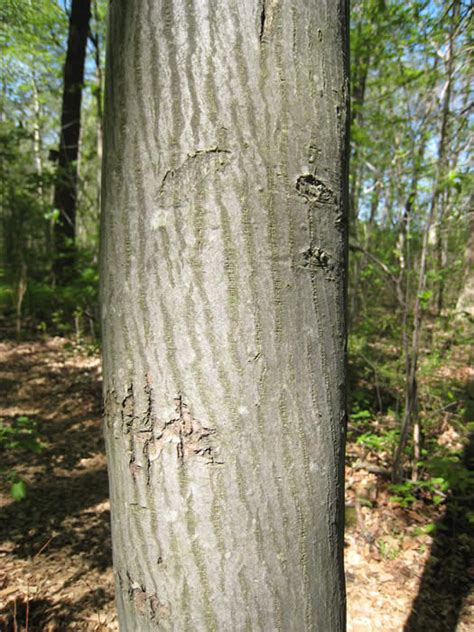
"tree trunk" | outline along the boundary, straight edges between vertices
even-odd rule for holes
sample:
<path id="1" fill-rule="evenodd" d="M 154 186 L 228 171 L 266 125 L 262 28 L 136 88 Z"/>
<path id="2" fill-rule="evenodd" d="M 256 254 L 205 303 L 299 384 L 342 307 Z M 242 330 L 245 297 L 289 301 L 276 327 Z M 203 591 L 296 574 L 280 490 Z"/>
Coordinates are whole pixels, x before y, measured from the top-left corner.
<path id="1" fill-rule="evenodd" d="M 468 236 L 465 253 L 465 269 L 463 282 L 456 307 L 456 312 L 461 316 L 467 316 L 474 319 L 474 192 L 470 198 L 467 214 Z"/>
<path id="2" fill-rule="evenodd" d="M 54 271 L 59 282 L 65 282 L 73 276 L 75 259 L 77 170 L 80 130 L 81 106 L 85 59 L 90 13 L 90 0 L 72 0 L 66 57 L 65 61 L 60 140 L 57 176 L 54 197 L 54 206 L 59 212 L 59 217 L 55 226 L 55 258 Z"/>
<path id="3" fill-rule="evenodd" d="M 412 322 L 409 326 L 410 293 L 409 274 L 413 260 L 409 253 L 410 244 L 408 227 L 412 210 L 420 182 L 420 169 L 425 149 L 425 141 L 421 142 L 417 151 L 418 159 L 415 163 L 409 195 L 405 210 L 403 221 L 405 228 L 401 230 L 399 243 L 400 261 L 400 282 L 405 282 L 405 299 L 402 318 L 402 341 L 405 363 L 405 401 L 403 417 L 401 423 L 400 436 L 392 468 L 392 479 L 399 484 L 403 478 L 403 464 L 410 431 L 413 430 L 414 456 L 412 471 L 412 480 L 418 480 L 418 462 L 421 455 L 421 442 L 423 431 L 418 413 L 418 383 L 417 376 L 420 338 L 422 330 L 423 312 L 422 297 L 426 288 L 427 278 L 430 234 L 436 214 L 441 192 L 440 186 L 445 169 L 450 89 L 449 84 L 442 102 L 440 132 L 437 163 L 429 209 L 425 220 L 420 257 L 417 267 L 417 287 L 412 309 Z M 409 327 L 411 331 L 411 349 L 409 345 Z M 426 121 L 431 110 L 431 106 L 425 114 Z"/>
<path id="4" fill-rule="evenodd" d="M 443 101 L 441 117 L 441 136 L 439 152 L 437 178 L 437 190 L 435 194 L 436 218 L 435 228 L 436 232 L 435 244 L 436 258 L 436 266 L 439 278 L 435 295 L 437 316 L 441 315 L 443 304 L 444 282 L 443 272 L 446 237 L 444 234 L 446 230 L 445 224 L 446 194 L 443 190 L 443 181 L 447 174 L 449 167 L 449 153 L 452 149 L 450 140 L 452 124 L 450 124 L 452 116 L 450 111 L 451 107 L 451 99 L 455 70 L 455 39 L 460 17 L 460 0 L 454 0 L 451 9 L 451 16 L 449 26 L 449 33 L 445 64 L 446 68 L 446 83 L 443 89 Z"/>
<path id="5" fill-rule="evenodd" d="M 33 123 L 33 148 L 37 181 L 37 191 L 41 210 L 44 211 L 45 207 L 45 201 L 43 181 L 43 167 L 42 150 L 41 127 L 41 107 L 37 83 L 35 70 L 33 67 L 32 78 L 32 87 L 34 114 Z"/>
<path id="6" fill-rule="evenodd" d="M 98 0 L 93 0 L 93 8 L 95 31 L 90 37 L 94 48 L 95 74 L 95 84 L 94 89 L 96 105 L 96 145 L 97 157 L 99 168 L 97 172 L 97 209 L 100 209 L 101 203 L 101 176 L 100 165 L 102 164 L 103 152 L 103 108 L 102 104 L 103 86 L 103 76 L 101 54 L 102 56 L 102 38 L 100 30 L 101 16 L 99 15 Z"/>
<path id="7" fill-rule="evenodd" d="M 101 266 L 105 417 L 105 430 L 110 476 L 114 562 L 119 619 L 122 631 L 174 630 L 178 631 L 309 630 L 339 632 L 345 629 L 343 558 L 343 483 L 346 382 L 345 369 L 345 290 L 347 206 L 347 6 L 343 0 L 250 3 L 113 1 L 110 6 L 107 57 Z"/>

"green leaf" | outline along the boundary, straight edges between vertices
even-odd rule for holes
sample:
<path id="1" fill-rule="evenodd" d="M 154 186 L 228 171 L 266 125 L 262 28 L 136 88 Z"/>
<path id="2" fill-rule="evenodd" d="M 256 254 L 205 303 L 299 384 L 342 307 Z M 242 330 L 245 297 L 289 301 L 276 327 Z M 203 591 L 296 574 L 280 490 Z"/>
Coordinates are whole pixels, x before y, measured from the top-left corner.
<path id="1" fill-rule="evenodd" d="M 352 420 L 365 419 L 369 419 L 372 415 L 371 411 L 365 410 L 361 410 L 357 412 L 350 415 Z"/>
<path id="2" fill-rule="evenodd" d="M 435 523 L 429 523 L 426 525 L 421 527 L 417 527 L 415 530 L 415 535 L 419 535 L 428 534 L 432 533 L 436 531 L 437 527 Z"/>
<path id="3" fill-rule="evenodd" d="M 430 290 L 425 290 L 425 291 L 418 294 L 418 297 L 421 299 L 419 300 L 425 301 L 429 300 L 433 295 L 433 292 Z"/>
<path id="4" fill-rule="evenodd" d="M 20 481 L 17 481 L 11 485 L 10 492 L 15 501 L 21 501 L 26 495 L 26 485 L 23 480 L 18 480 Z"/>

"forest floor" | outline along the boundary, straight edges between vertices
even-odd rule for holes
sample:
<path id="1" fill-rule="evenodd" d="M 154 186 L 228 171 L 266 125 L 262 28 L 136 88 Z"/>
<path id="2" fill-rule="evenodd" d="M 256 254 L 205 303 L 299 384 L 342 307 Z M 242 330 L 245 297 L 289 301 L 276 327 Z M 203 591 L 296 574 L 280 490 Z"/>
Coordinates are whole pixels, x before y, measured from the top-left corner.
<path id="1" fill-rule="evenodd" d="M 7 425 L 20 417 L 36 420 L 43 447 L 40 453 L 5 451 L 1 468 L 15 471 L 28 485 L 24 500 L 14 501 L 5 482 L 0 497 L 0 630 L 22 632 L 76 630 L 92 631 L 118 630 L 114 609 L 107 475 L 101 424 L 101 379 L 99 358 L 61 337 L 44 341 L 0 344 L 0 421 Z M 348 446 L 347 487 L 348 524 L 346 534 L 346 567 L 349 632 L 394 631 L 466 632 L 474 630 L 474 595 L 468 595 L 469 582 L 474 578 L 474 567 L 466 558 L 473 541 L 457 511 L 450 513 L 449 498 L 440 505 L 428 504 L 421 499 L 404 508 L 390 500 L 387 476 L 376 467 L 378 461 L 353 441 Z M 463 379 L 470 377 L 467 365 L 458 364 Z M 430 525 L 436 522 L 439 528 L 430 534 Z"/>

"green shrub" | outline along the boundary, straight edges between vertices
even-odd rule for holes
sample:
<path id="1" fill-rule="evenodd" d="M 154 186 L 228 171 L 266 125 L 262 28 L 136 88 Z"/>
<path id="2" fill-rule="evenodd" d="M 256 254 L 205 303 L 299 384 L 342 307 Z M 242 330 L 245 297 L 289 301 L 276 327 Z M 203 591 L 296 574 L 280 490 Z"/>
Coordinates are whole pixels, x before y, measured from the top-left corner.
<path id="1" fill-rule="evenodd" d="M 10 425 L 0 421 L 0 454 L 7 451 L 22 452 L 31 452 L 38 455 L 44 447 L 41 441 L 36 422 L 25 416 L 18 416 Z M 11 495 L 16 500 L 22 500 L 26 495 L 27 487 L 25 482 L 19 476 L 15 470 L 3 468 L 0 472 L 1 476 L 5 483 L 9 485 Z"/>

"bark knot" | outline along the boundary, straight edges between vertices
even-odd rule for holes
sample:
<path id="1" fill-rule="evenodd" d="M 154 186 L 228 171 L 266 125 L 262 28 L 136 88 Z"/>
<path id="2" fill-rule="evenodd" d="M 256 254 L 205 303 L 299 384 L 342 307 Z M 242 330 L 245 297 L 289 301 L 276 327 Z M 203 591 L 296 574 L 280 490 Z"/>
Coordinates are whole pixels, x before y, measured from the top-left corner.
<path id="1" fill-rule="evenodd" d="M 335 201 L 335 196 L 332 190 L 324 183 L 313 175 L 311 174 L 306 174 L 299 176 L 296 182 L 296 188 L 297 192 L 311 203 L 318 204 L 327 204 Z"/>
<path id="2" fill-rule="evenodd" d="M 311 269 L 315 268 L 319 268 L 326 269 L 330 266 L 330 256 L 327 252 L 320 248 L 314 246 L 310 246 L 307 250 L 303 252 L 303 258 L 302 267 Z"/>

